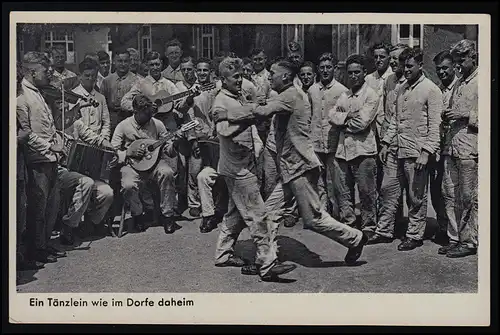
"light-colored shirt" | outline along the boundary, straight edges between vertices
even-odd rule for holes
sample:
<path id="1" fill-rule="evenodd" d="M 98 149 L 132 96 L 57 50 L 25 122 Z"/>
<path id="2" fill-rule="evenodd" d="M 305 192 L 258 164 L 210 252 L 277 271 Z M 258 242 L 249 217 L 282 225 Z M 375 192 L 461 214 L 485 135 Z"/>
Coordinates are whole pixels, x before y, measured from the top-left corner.
<path id="1" fill-rule="evenodd" d="M 109 75 L 103 80 L 101 85 L 100 92 L 105 96 L 108 106 L 109 112 L 115 112 L 115 108 L 116 109 L 120 108 L 122 99 L 125 94 L 135 85 L 138 80 L 138 77 L 130 71 L 122 77 L 118 76 L 117 71 Z"/>
<path id="2" fill-rule="evenodd" d="M 441 83 L 439 86 L 443 94 L 443 103 L 445 110 L 449 106 L 453 91 L 455 85 L 458 83 L 459 79 L 456 75 L 454 78 L 451 83 L 447 86 L 446 87 Z"/>
<path id="3" fill-rule="evenodd" d="M 376 125 L 376 117 L 380 100 L 376 92 L 365 82 L 361 88 L 355 93 L 351 90 L 342 93 L 338 99 L 335 107 L 330 110 L 330 121 L 335 124 L 340 132 L 338 144 L 335 157 L 344 160 L 349 161 L 360 156 L 371 156 L 377 154 Z M 339 111 L 339 107 L 343 108 L 344 112 Z M 351 113 L 351 117 L 347 116 Z"/>
<path id="4" fill-rule="evenodd" d="M 200 123 L 193 131 L 195 137 L 200 138 L 211 137 L 214 133 L 215 124 L 214 123 L 210 116 L 210 112 L 212 107 L 213 102 L 218 91 L 213 89 L 208 91 L 203 91 L 197 96 L 193 98 L 194 102 L 192 107 L 188 111 L 189 120 L 197 119 Z M 186 83 L 182 82 L 178 82 L 176 85 L 180 92 L 183 92 L 188 90 Z"/>
<path id="5" fill-rule="evenodd" d="M 275 97 L 268 99 L 266 105 L 251 104 L 239 110 L 238 114 L 244 118 L 249 114 L 255 113 L 259 115 L 271 115 L 275 113 L 273 117 L 275 139 L 278 164 L 278 172 L 285 184 L 298 177 L 308 171 L 323 166 L 315 153 L 310 139 L 311 133 L 310 129 L 311 111 L 304 92 L 293 85 L 291 85 Z M 238 120 L 238 115 L 234 115 L 236 120 Z"/>
<path id="6" fill-rule="evenodd" d="M 311 131 L 311 137 L 314 149 L 316 152 L 327 153 L 336 151 L 338 141 L 339 131 L 336 126 L 332 126 L 329 122 L 329 112 L 336 105 L 337 101 L 342 94 L 348 91 L 346 87 L 334 79 L 325 86 L 320 82 L 315 83 L 309 88 L 308 93 L 310 97 L 312 106 Z"/>
<path id="7" fill-rule="evenodd" d="M 169 64 L 162 72 L 162 76 L 167 79 L 175 83 L 181 81 L 185 81 L 185 79 L 181 71 L 181 69 L 180 65 L 175 69 L 173 69 Z"/>
<path id="8" fill-rule="evenodd" d="M 218 166 L 218 173 L 224 176 L 236 179 L 244 179 L 256 176 L 256 167 L 257 161 L 256 156 L 262 148 L 262 142 L 259 137 L 255 125 L 230 125 L 228 121 L 222 121 L 217 124 L 216 128 L 219 140 L 220 148 L 220 156 Z M 242 106 L 245 101 L 243 97 L 232 93 L 225 89 L 222 89 L 217 95 L 214 102 L 213 107 L 214 112 L 227 111 L 227 114 L 231 114 L 231 110 Z"/>
<path id="9" fill-rule="evenodd" d="M 81 84 L 72 91 L 85 97 L 93 99 L 100 104 L 97 107 L 89 106 L 81 108 L 80 111 L 82 117 L 73 124 L 74 131 L 72 136 L 92 145 L 101 145 L 104 140 L 110 141 L 110 117 L 105 97 L 94 89 L 89 93 Z M 71 104 L 70 109 L 73 107 Z"/>
<path id="10" fill-rule="evenodd" d="M 450 121 L 450 128 L 446 134 L 444 144 L 443 155 L 447 155 L 461 159 L 476 159 L 478 156 L 478 141 L 477 137 L 478 133 L 478 68 L 467 78 L 460 78 L 453 90 L 451 100 L 451 109 L 461 114 L 464 118 Z"/>
<path id="11" fill-rule="evenodd" d="M 439 126 L 441 121 L 441 115 L 443 104 L 443 100 L 441 91 L 434 83 L 422 74 L 411 86 L 407 81 L 400 89 L 397 98 L 396 110 L 394 115 L 391 119 L 390 124 L 382 142 L 389 146 L 396 136 L 398 158 L 418 158 L 424 149 L 430 154 L 436 153 L 439 148 L 440 140 Z"/>
<path id="12" fill-rule="evenodd" d="M 73 72 L 65 68 L 64 69 L 60 74 L 57 70 L 53 70 L 53 75 L 50 84 L 55 87 L 60 88 L 62 81 L 69 78 L 77 77 L 77 75 Z"/>
<path id="13" fill-rule="evenodd" d="M 397 94 L 400 87 L 406 82 L 406 78 L 402 75 L 399 79 L 396 75 L 397 74 L 393 73 L 388 76 L 384 83 L 383 88 L 383 97 L 382 101 L 379 106 L 379 111 L 382 107 L 382 111 L 379 112 L 377 116 L 378 118 L 377 123 L 380 140 L 384 137 L 388 127 L 391 119 L 395 112 Z"/>
<path id="14" fill-rule="evenodd" d="M 148 75 L 148 76 L 142 79 L 137 80 L 127 93 L 122 97 L 121 102 L 121 108 L 128 111 L 133 111 L 132 103 L 135 96 L 141 94 L 151 97 L 162 91 L 168 92 L 168 95 L 173 95 L 181 92 L 176 85 L 171 81 L 165 78 L 161 77 L 156 81 L 152 76 Z M 174 105 L 178 105 L 177 101 Z"/>
<path id="15" fill-rule="evenodd" d="M 381 75 L 376 71 L 373 72 L 365 76 L 365 82 L 380 96 L 384 95 L 383 94 L 383 86 L 384 82 L 389 76 L 389 75 L 393 74 L 392 68 L 389 65 L 385 72 Z"/>
<path id="16" fill-rule="evenodd" d="M 268 70 L 264 68 L 263 70 L 258 73 L 253 73 L 251 77 L 253 82 L 261 92 L 258 94 L 262 94 L 265 98 L 268 98 L 271 90 L 271 86 L 269 80 L 269 72 Z"/>
<path id="17" fill-rule="evenodd" d="M 142 126 L 137 123 L 134 116 L 130 116 L 118 124 L 113 134 L 111 145 L 117 152 L 120 164 L 125 162 L 126 155 L 126 151 L 132 142 L 139 139 L 149 139 L 160 140 L 170 135 L 163 123 L 155 118 L 151 118 L 149 122 Z M 171 157 L 175 157 L 176 153 L 172 140 L 168 140 L 163 149 L 163 153 L 165 153 Z"/>
<path id="18" fill-rule="evenodd" d="M 98 71 L 97 82 L 96 80 L 96 85 L 99 90 L 101 90 L 102 83 L 105 77 L 99 72 Z"/>
<path id="19" fill-rule="evenodd" d="M 61 143 L 62 137 L 56 130 L 52 112 L 39 90 L 35 86 L 25 79 L 21 81 L 22 94 L 17 97 L 16 114 L 20 129 L 31 132 L 28 140 L 26 144 L 26 153 L 25 158 L 28 163 L 51 162 L 55 162 L 59 159 L 56 154 L 49 149 L 54 144 Z"/>

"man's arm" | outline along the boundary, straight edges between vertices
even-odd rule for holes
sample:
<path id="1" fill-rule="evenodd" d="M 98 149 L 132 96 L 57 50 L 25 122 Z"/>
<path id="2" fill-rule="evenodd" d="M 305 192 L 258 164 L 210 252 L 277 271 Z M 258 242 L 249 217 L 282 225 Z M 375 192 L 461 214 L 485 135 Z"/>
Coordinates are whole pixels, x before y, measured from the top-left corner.
<path id="1" fill-rule="evenodd" d="M 175 157 L 177 153 L 176 149 L 174 144 L 175 138 L 168 140 L 167 141 L 162 151 L 170 157 Z M 162 121 L 157 122 L 155 121 L 156 126 L 158 130 L 159 138 L 159 139 L 163 139 L 168 137 L 171 136 Z"/>
<path id="2" fill-rule="evenodd" d="M 107 105 L 105 97 L 103 103 L 101 103 L 101 109 L 102 125 L 101 134 L 100 134 L 103 139 L 109 141 L 111 132 L 110 127 L 110 116 L 108 107 Z"/>
<path id="3" fill-rule="evenodd" d="M 349 133 L 358 133 L 364 131 L 373 122 L 377 115 L 380 98 L 376 93 L 372 92 L 368 92 L 366 99 L 358 113 L 354 115 L 354 117 L 348 119 L 345 124 L 346 126 L 345 131 Z"/>
<path id="4" fill-rule="evenodd" d="M 432 87 L 430 91 L 429 91 L 427 104 L 428 108 L 428 135 L 425 142 L 423 143 L 422 148 L 431 154 L 435 153 L 439 149 L 440 139 L 440 131 L 441 115 L 443 107 L 443 99 L 441 91 L 436 87 Z"/>
<path id="5" fill-rule="evenodd" d="M 384 137 L 381 142 L 384 144 L 389 145 L 391 144 L 393 140 L 397 133 L 397 124 L 396 117 L 397 109 L 390 119 L 388 128 Z"/>
<path id="6" fill-rule="evenodd" d="M 16 112 L 17 116 L 17 120 L 19 124 L 20 130 L 29 133 L 29 137 L 27 142 L 27 146 L 45 156 L 50 150 L 52 143 L 41 138 L 37 134 L 33 132 L 31 128 L 30 113 L 30 109 L 24 95 L 20 95 L 17 99 Z"/>
<path id="7" fill-rule="evenodd" d="M 139 80 L 135 82 L 135 83 L 127 93 L 122 97 L 121 102 L 121 108 L 126 111 L 133 112 L 133 105 L 132 103 L 135 96 L 141 94 L 141 81 Z"/>

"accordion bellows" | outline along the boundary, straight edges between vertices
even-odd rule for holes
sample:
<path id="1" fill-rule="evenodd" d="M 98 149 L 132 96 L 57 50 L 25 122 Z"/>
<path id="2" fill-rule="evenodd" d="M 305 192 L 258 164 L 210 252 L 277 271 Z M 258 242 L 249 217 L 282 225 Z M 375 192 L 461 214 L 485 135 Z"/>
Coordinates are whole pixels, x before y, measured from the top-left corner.
<path id="1" fill-rule="evenodd" d="M 100 180 L 109 183 L 109 180 L 113 164 L 116 160 L 116 156 L 114 152 L 97 146 L 93 146 L 85 143 L 76 141 L 72 145 L 68 156 L 67 165 L 68 170 L 83 174 L 95 180 Z"/>

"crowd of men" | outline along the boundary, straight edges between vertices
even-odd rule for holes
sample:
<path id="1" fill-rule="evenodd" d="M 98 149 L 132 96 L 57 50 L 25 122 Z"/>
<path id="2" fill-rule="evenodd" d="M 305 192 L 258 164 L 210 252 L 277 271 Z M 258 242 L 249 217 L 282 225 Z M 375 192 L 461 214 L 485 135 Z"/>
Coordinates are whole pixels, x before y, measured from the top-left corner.
<path id="1" fill-rule="evenodd" d="M 423 72 L 423 50 L 400 44 L 393 46 L 378 43 L 371 48 L 377 70 L 367 74 L 367 56 L 356 54 L 345 59 L 346 83 L 335 79 L 339 61 L 330 53 L 324 53 L 316 60 L 304 60 L 300 45 L 291 41 L 287 56 L 269 61 L 263 49 L 255 49 L 243 59 L 229 52 L 218 53 L 213 59 L 184 57 L 181 43 L 174 39 L 165 45 L 166 65 L 158 52 L 149 52 L 142 61 L 136 49 L 115 50 L 112 62 L 107 52 L 88 53 L 79 65 L 77 75 L 65 68 L 66 53 L 64 48 L 53 48 L 50 53 L 30 52 L 25 54 L 18 72 L 17 122 L 17 195 L 18 269 L 38 268 L 67 254 L 53 245 L 52 232 L 60 229 L 60 244 L 73 245 L 80 226 L 93 227 L 89 234 L 103 236 L 108 234 L 107 227 L 123 206 L 131 213 L 135 229 L 140 233 L 156 222 L 170 235 L 180 228 L 176 221 L 187 208 L 191 217 L 201 217 L 200 233 L 207 233 L 218 228 L 219 235 L 215 249 L 215 265 L 241 267 L 242 274 L 259 275 L 264 280 L 271 280 L 294 269 L 295 265 L 278 262 L 276 238 L 280 224 L 292 228 L 301 217 L 305 227 L 346 246 L 345 263 L 355 264 L 367 244 L 390 243 L 399 236 L 398 251 L 407 251 L 422 246 L 426 225 L 429 188 L 439 227 L 434 239 L 442 245 L 437 252 L 452 258 L 474 255 L 477 251 L 477 211 L 478 55 L 474 41 L 463 40 L 434 56 L 435 69 L 441 83 L 436 86 Z M 64 140 L 73 139 L 116 152 L 116 183 L 96 180 L 65 167 Z M 158 162 L 148 171 L 137 170 L 131 163 L 147 155 L 147 149 L 130 145 L 138 139 L 165 139 Z M 248 226 L 256 247 L 255 262 L 244 260 L 234 254 L 234 245 L 241 231 Z M 70 91 L 97 102 L 93 105 L 47 98 L 43 89 L 48 85 Z M 171 111 L 163 112 L 154 97 L 161 92 L 166 97 L 187 91 L 186 95 L 174 100 Z M 201 143 L 216 143 L 218 164 L 207 164 Z M 408 227 L 400 237 L 397 233 L 403 215 L 403 191 L 408 209 Z M 194 130 L 179 130 L 193 119 L 199 122 Z M 63 108 L 74 119 L 60 120 Z M 360 217 L 356 215 L 356 190 L 360 201 Z"/>

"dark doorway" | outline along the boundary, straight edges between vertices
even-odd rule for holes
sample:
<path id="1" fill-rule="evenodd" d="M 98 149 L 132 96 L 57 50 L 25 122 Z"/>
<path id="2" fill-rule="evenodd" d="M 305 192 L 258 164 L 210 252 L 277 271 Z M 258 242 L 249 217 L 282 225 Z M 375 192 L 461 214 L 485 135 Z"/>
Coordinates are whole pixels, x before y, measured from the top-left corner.
<path id="1" fill-rule="evenodd" d="M 316 63 L 320 55 L 325 52 L 332 52 L 332 25 L 304 25 L 304 59 Z"/>
<path id="2" fill-rule="evenodd" d="M 251 51 L 254 47 L 255 39 L 255 25 L 229 25 L 230 47 L 230 51 L 235 53 L 239 58 L 248 57 Z"/>

